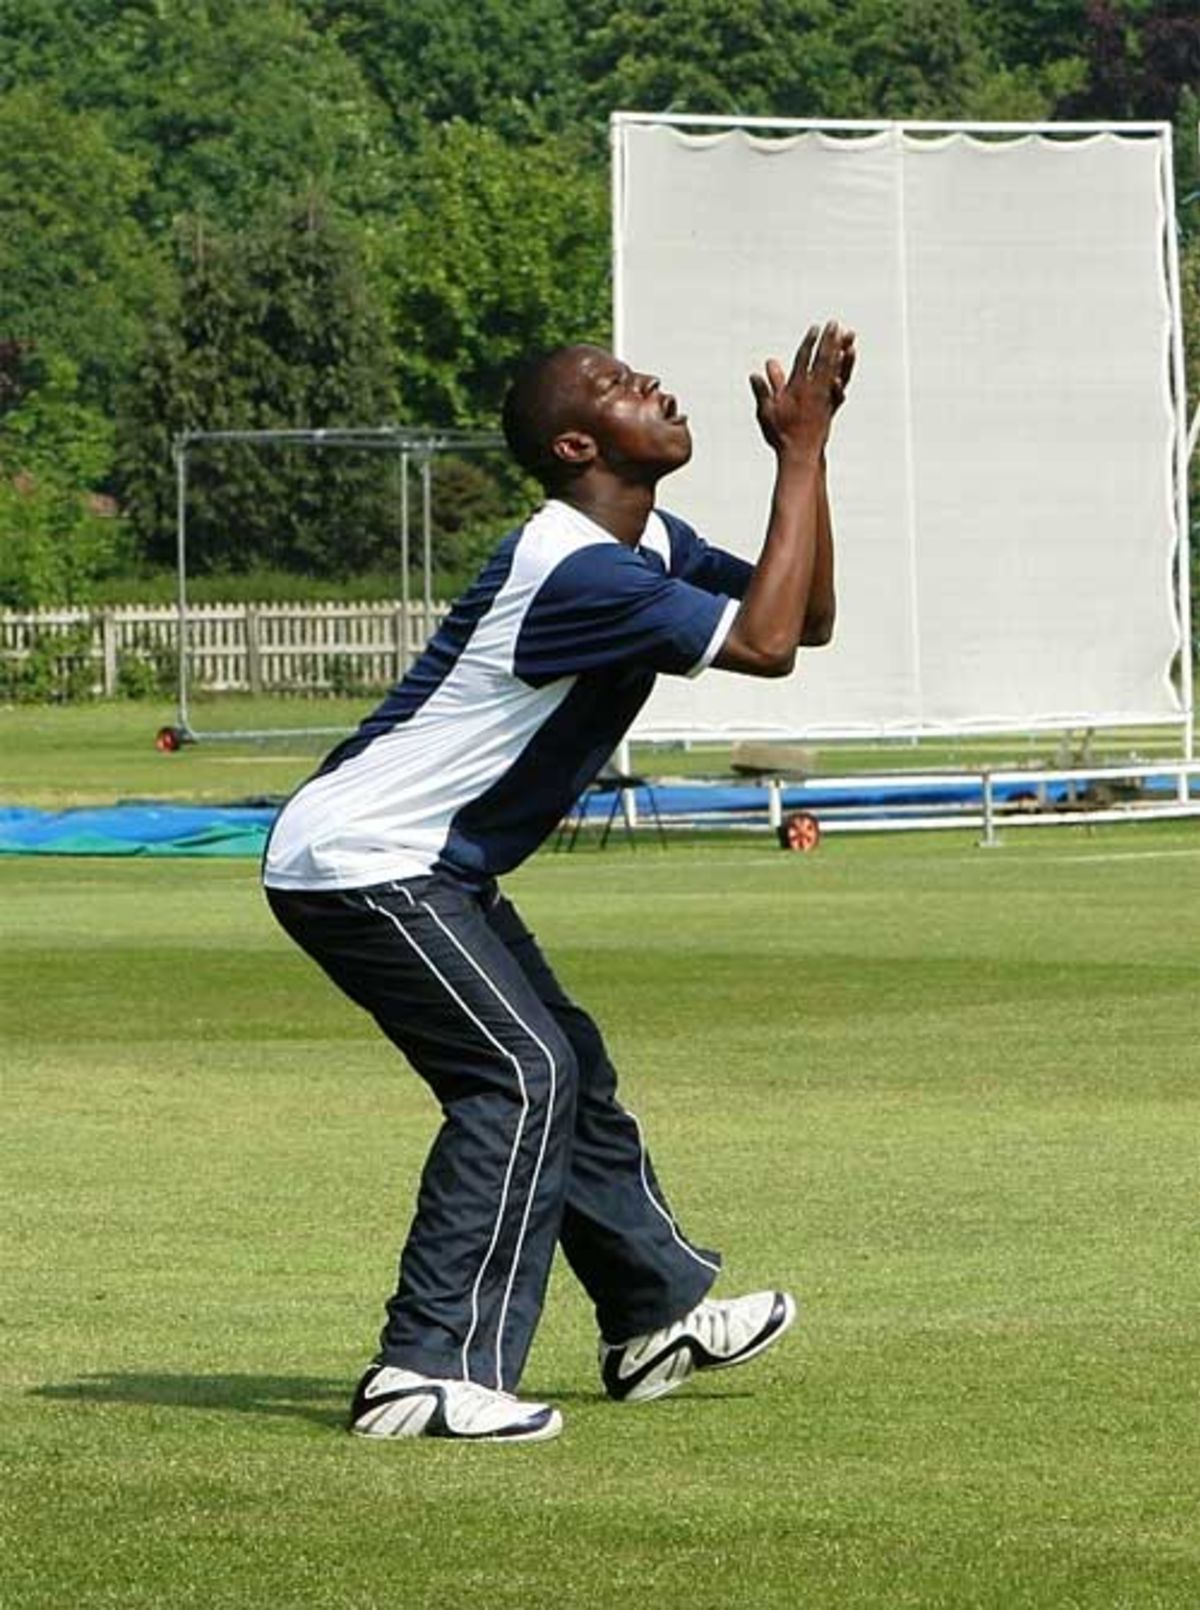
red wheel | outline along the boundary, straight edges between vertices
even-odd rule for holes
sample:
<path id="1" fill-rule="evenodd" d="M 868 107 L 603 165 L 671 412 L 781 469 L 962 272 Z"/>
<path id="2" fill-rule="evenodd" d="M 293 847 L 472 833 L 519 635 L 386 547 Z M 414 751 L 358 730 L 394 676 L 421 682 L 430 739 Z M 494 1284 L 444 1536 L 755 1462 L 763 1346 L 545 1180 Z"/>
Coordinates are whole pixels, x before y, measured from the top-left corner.
<path id="1" fill-rule="evenodd" d="M 154 741 L 156 749 L 164 753 L 172 753 L 177 751 L 181 748 L 184 736 L 180 728 L 170 726 L 165 726 L 159 729 Z"/>
<path id="2" fill-rule="evenodd" d="M 779 829 L 779 840 L 782 847 L 788 850 L 803 853 L 808 853 L 816 849 L 819 844 L 821 835 L 819 823 L 816 817 L 807 812 L 796 812 L 786 818 Z"/>

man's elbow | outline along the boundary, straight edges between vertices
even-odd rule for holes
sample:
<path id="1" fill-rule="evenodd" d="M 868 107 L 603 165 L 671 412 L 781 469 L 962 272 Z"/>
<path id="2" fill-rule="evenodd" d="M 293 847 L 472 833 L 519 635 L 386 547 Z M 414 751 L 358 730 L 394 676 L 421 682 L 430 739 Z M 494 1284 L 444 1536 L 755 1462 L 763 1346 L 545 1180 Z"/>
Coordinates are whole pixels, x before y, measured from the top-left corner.
<path id="1" fill-rule="evenodd" d="M 746 674 L 765 679 L 780 679 L 790 675 L 796 664 L 796 647 L 791 645 L 781 645 L 777 647 L 766 647 L 744 650 L 740 656 L 736 668 Z"/>
<path id="2" fill-rule="evenodd" d="M 756 674 L 764 678 L 772 679 L 788 677 L 794 669 L 796 658 L 795 647 L 764 658 L 761 662 Z"/>
<path id="3" fill-rule="evenodd" d="M 830 643 L 834 634 L 835 614 L 832 610 L 821 614 L 806 617 L 799 642 L 801 647 L 823 647 Z"/>

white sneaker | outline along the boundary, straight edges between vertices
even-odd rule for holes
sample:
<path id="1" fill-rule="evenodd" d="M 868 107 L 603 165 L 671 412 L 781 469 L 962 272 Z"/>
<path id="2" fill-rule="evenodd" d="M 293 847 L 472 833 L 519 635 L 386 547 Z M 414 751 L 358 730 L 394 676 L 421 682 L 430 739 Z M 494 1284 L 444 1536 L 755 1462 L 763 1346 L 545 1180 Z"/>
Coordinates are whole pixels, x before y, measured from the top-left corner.
<path id="1" fill-rule="evenodd" d="M 776 1342 L 792 1326 L 798 1307 L 790 1294 L 768 1290 L 729 1300 L 706 1300 L 672 1325 L 618 1344 L 599 1343 L 600 1368 L 606 1392 L 611 1398 L 627 1402 L 649 1401 L 677 1388 L 696 1371 L 734 1366 L 746 1362 Z"/>
<path id="2" fill-rule="evenodd" d="M 392 1366 L 373 1364 L 357 1386 L 351 1409 L 349 1430 L 358 1435 L 377 1438 L 431 1437 L 468 1441 L 526 1442 L 552 1439 L 562 1431 L 562 1416 L 550 1405 L 518 1401 L 513 1395 L 464 1380 L 435 1378 Z"/>

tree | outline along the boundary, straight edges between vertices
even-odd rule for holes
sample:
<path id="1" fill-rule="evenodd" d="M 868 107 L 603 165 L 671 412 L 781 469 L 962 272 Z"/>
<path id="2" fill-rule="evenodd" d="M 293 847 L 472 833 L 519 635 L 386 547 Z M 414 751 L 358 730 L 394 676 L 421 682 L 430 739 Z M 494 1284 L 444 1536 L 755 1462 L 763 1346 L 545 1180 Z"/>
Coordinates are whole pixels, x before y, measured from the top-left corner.
<path id="1" fill-rule="evenodd" d="M 830 0 L 649 0 L 645 4 L 592 5 L 593 22 L 583 46 L 583 61 L 598 108 L 726 114 L 795 116 L 846 115 L 845 97 L 850 87 L 844 49 L 834 38 L 835 7 Z"/>
<path id="2" fill-rule="evenodd" d="M 0 340 L 32 341 L 43 355 L 59 353 L 76 365 L 84 397 L 107 409 L 139 343 L 143 320 L 166 290 L 164 268 L 132 214 L 147 188 L 144 165 L 115 149 L 102 121 L 94 115 L 67 111 L 48 90 L 31 88 L 0 95 Z"/>
<path id="3" fill-rule="evenodd" d="M 344 48 L 390 113 L 398 136 L 409 150 L 418 146 L 427 127 L 460 119 L 521 142 L 564 130 L 569 120 L 583 112 L 587 86 L 580 79 L 577 56 L 584 23 L 579 6 L 560 0 L 438 0 L 411 0 L 388 4 L 373 0 L 300 0 L 313 27 Z"/>
<path id="4" fill-rule="evenodd" d="M 504 390 L 516 364 L 531 352 L 566 341 L 608 338 L 610 314 L 606 178 L 582 160 L 577 144 L 554 138 L 527 149 L 513 146 L 491 132 L 457 121 L 427 133 L 412 164 L 410 183 L 393 227 L 377 239 L 380 267 L 387 290 L 401 394 L 408 418 L 422 423 L 495 426 Z"/>
<path id="5" fill-rule="evenodd" d="M 1088 0 L 989 0 L 989 4 L 975 8 L 980 35 L 996 61 L 1009 71 L 1047 68 L 1080 56 L 1085 37 Z"/>
<path id="6" fill-rule="evenodd" d="M 128 559 L 126 532 L 109 500 L 98 495 L 110 471 L 113 451 L 112 426 L 106 417 L 80 397 L 77 369 L 60 354 L 40 355 L 27 343 L 15 350 L 8 345 L 6 404 L 0 403 L 0 604 L 24 609 L 51 603 L 86 601 L 93 581 L 117 572 Z"/>
<path id="7" fill-rule="evenodd" d="M 1200 82 L 1200 14 L 1192 0 L 1164 0 L 1150 11 L 1139 29 L 1140 81 L 1138 87 L 1138 99 L 1144 115 L 1172 119 L 1178 115 L 1182 97 L 1190 93 L 1193 99 Z M 1190 131 L 1195 134 L 1194 120 Z"/>
<path id="8" fill-rule="evenodd" d="M 39 87 L 56 93 L 88 71 L 97 38 L 113 20 L 114 0 L 16 0 L 0 10 L 0 94 L 21 87 Z"/>
<path id="9" fill-rule="evenodd" d="M 112 401 L 141 339 L 141 320 L 164 292 L 164 269 L 128 211 L 145 184 L 141 165 L 115 150 L 98 118 L 65 110 L 47 89 L 29 88 L 0 95 L 0 443 L 0 600 L 18 606 L 84 599 L 91 581 L 112 571 L 125 558 L 124 531 L 117 519 L 97 513 L 99 495 L 109 487 L 113 456 Z"/>
<path id="10" fill-rule="evenodd" d="M 387 205 L 394 159 L 387 116 L 356 65 L 335 40 L 313 29 L 293 0 L 190 0 L 182 6 L 159 0 L 25 0 L 0 10 L 0 53 L 9 52 L 9 65 L 0 69 L 0 83 L 17 68 L 22 85 L 39 81 L 72 110 L 104 119 L 115 146 L 142 162 L 153 182 L 138 197 L 132 211 L 155 235 L 168 235 L 177 218 L 194 211 L 231 225 L 247 224 L 270 197 L 317 184 L 351 211 Z"/>
<path id="11" fill-rule="evenodd" d="M 121 424 L 121 482 L 145 554 L 164 561 L 174 553 L 173 435 L 185 429 L 264 429 L 380 425 L 395 417 L 395 396 L 384 325 L 365 276 L 360 239 L 321 196 L 311 195 L 274 210 L 249 230 L 226 234 L 193 219 L 179 233 L 182 294 L 176 312 L 156 326 L 135 383 L 126 393 Z M 389 546 L 388 484 L 377 457 L 212 445 L 194 455 L 189 556 L 195 571 L 275 565 L 317 574 L 344 575 L 378 562 Z"/>
<path id="12" fill-rule="evenodd" d="M 31 360 L 34 344 L 29 339 L 12 338 L 0 340 L 0 423 L 8 412 L 16 406 L 32 385 L 30 374 Z"/>
<path id="13" fill-rule="evenodd" d="M 1074 83 L 1083 71 L 1070 64 L 1040 65 L 1037 69 L 1022 63 L 1008 64 L 993 51 L 983 28 L 984 9 L 964 0 L 854 0 L 840 10 L 831 32 L 844 54 L 849 82 L 848 105 L 856 116 L 921 120 L 1036 119 L 1045 116 L 1065 83 Z"/>
<path id="14" fill-rule="evenodd" d="M 1149 5 L 1132 6 L 1125 0 L 1087 0 L 1083 51 L 1088 71 L 1086 84 L 1062 103 L 1063 115 L 1112 119 L 1174 119 L 1180 110 L 1181 96 L 1200 85 L 1200 16 L 1192 0 L 1155 0 Z"/>

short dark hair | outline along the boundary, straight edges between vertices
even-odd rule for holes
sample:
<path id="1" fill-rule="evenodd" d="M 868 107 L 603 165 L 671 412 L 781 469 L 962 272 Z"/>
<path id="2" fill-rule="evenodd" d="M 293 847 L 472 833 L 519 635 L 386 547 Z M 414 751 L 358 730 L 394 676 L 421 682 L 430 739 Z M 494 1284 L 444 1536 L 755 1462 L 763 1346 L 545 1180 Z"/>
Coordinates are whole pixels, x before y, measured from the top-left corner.
<path id="1" fill-rule="evenodd" d="M 509 449 L 520 466 L 533 476 L 549 491 L 570 476 L 570 469 L 553 453 L 553 441 L 565 426 L 564 400 L 558 371 L 562 359 L 573 347 L 560 346 L 541 353 L 523 362 L 508 388 L 502 407 L 502 426 Z"/>

